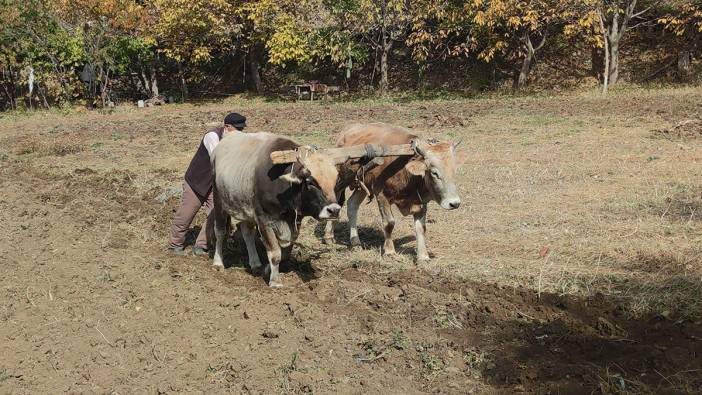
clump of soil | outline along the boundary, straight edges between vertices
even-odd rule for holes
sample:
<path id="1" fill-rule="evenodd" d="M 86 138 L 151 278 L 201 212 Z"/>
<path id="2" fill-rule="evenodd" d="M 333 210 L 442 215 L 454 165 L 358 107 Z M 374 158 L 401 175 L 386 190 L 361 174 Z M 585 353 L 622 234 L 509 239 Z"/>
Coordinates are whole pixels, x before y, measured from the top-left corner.
<path id="1" fill-rule="evenodd" d="M 671 139 L 685 139 L 698 138 L 702 137 L 702 119 L 687 119 L 679 122 L 669 128 L 660 129 L 654 131 L 654 135 Z"/>

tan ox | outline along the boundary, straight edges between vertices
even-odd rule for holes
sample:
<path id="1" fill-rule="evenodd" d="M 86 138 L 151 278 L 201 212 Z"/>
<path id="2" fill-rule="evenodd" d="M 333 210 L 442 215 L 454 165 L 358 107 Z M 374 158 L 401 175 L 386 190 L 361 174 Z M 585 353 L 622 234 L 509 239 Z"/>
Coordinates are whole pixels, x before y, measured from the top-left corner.
<path id="1" fill-rule="evenodd" d="M 425 240 L 427 203 L 434 200 L 443 208 L 449 210 L 457 209 L 461 202 L 454 180 L 456 161 L 455 144 L 420 139 L 404 128 L 382 123 L 350 125 L 342 131 L 337 142 L 337 146 L 344 147 L 362 144 L 375 144 L 390 145 L 415 143 L 417 155 L 413 157 L 386 157 L 383 164 L 372 169 L 363 175 L 362 181 L 366 188 L 361 187 L 356 180 L 349 185 L 337 185 L 337 192 L 341 197 L 345 188 L 349 187 L 354 191 L 348 200 L 347 210 L 349 221 L 351 247 L 360 245 L 357 227 L 357 219 L 359 206 L 368 195 L 366 190 L 376 196 L 384 227 L 384 254 L 394 254 L 395 250 L 392 236 L 395 220 L 390 206 L 395 204 L 403 216 L 413 214 L 417 243 L 417 260 L 429 260 L 429 255 Z M 327 221 L 324 238 L 327 243 L 333 242 L 333 233 L 334 221 Z M 351 171 L 351 163 L 347 162 L 342 165 L 341 172 Z"/>

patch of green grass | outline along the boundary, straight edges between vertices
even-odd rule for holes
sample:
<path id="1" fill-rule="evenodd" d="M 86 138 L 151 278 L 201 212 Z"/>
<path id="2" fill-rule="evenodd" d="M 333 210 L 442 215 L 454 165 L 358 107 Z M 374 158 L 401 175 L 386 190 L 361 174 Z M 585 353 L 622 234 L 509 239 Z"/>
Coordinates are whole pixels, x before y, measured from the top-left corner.
<path id="1" fill-rule="evenodd" d="M 487 355 L 483 352 L 476 349 L 472 349 L 464 351 L 463 359 L 465 363 L 469 370 L 474 371 L 480 371 L 487 360 Z"/>
<path id="2" fill-rule="evenodd" d="M 463 324 L 453 313 L 442 306 L 438 308 L 435 314 L 432 319 L 435 326 L 439 328 L 446 329 L 452 328 L 457 329 L 463 329 Z"/>
<path id="3" fill-rule="evenodd" d="M 427 380 L 432 381 L 439 375 L 443 372 L 446 366 L 445 362 L 438 356 L 425 351 L 420 354 L 421 361 L 423 370 L 423 374 Z"/>
<path id="4" fill-rule="evenodd" d="M 1 383 L 11 378 L 15 378 L 16 376 L 8 372 L 7 369 L 3 369 L 1 370 L 0 371 L 0 383 Z"/>

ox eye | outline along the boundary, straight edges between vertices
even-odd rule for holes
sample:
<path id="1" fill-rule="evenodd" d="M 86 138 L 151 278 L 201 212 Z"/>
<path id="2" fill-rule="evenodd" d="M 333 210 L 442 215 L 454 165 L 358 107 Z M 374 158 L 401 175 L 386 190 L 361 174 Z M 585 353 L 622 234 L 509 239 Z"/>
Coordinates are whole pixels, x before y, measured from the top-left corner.
<path id="1" fill-rule="evenodd" d="M 440 176 L 440 172 L 437 170 L 439 169 L 433 168 L 431 171 L 432 176 L 440 179 L 441 178 Z"/>
<path id="2" fill-rule="evenodd" d="M 309 186 L 319 189 L 319 186 L 315 179 L 311 177 L 307 177 L 309 178 L 306 178 L 306 181 Z"/>

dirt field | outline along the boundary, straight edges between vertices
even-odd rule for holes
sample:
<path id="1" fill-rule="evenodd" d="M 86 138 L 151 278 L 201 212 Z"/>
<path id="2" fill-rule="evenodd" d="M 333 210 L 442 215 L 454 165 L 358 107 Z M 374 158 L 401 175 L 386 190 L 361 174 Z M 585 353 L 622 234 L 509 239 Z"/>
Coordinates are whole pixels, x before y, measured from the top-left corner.
<path id="1" fill-rule="evenodd" d="M 182 392 L 285 393 L 657 393 L 702 393 L 702 132 L 699 121 L 683 122 L 702 118 L 702 90 L 689 89 L 616 92 L 605 100 L 594 94 L 532 98 L 492 98 L 450 101 L 363 101 L 355 103 L 271 103 L 233 99 L 217 103 L 144 109 L 121 107 L 110 113 L 41 113 L 0 118 L 0 393 L 175 393 Z M 396 226 L 398 257 L 380 257 L 381 232 L 375 203 L 362 208 L 361 238 L 367 245 L 360 252 L 319 242 L 323 225 L 306 219 L 293 261 L 286 267 L 283 290 L 271 290 L 246 271 L 246 256 L 240 238 L 229 243 L 228 270 L 214 271 L 207 259 L 171 257 L 165 253 L 166 234 L 178 196 L 159 202 L 157 198 L 178 183 L 204 131 L 233 109 L 248 115 L 251 129 L 282 133 L 303 142 L 330 146 L 344 121 L 356 120 L 386 121 L 409 127 L 426 136 L 462 140 L 469 157 L 458 177 L 464 205 L 453 213 L 431 204 L 428 242 L 435 258 L 428 264 L 413 263 L 414 239 L 408 218 Z M 348 236 L 341 225 L 337 238 L 347 244 Z"/>

